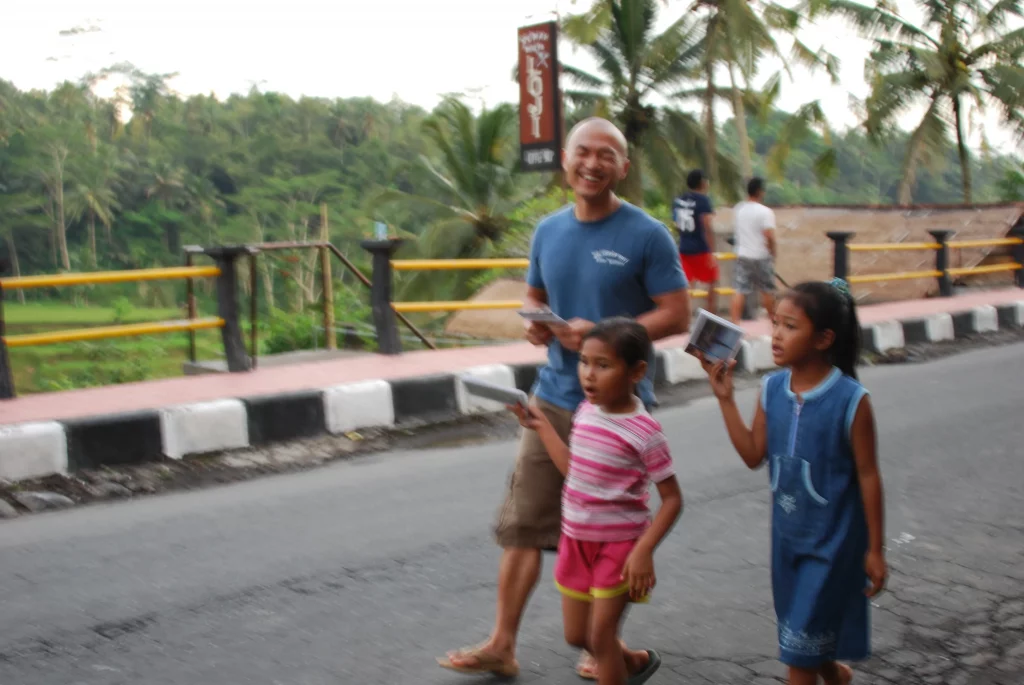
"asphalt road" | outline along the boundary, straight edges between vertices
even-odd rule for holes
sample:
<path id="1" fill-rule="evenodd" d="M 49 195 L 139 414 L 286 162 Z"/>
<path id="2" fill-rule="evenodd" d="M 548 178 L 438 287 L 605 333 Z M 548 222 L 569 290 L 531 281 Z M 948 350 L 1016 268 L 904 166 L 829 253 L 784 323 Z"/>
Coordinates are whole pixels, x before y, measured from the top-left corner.
<path id="1" fill-rule="evenodd" d="M 4 685 L 316 685 L 343 683 L 434 685 L 480 682 L 436 668 L 434 655 L 484 637 L 492 619 L 497 553 L 488 532 L 514 451 L 503 443 L 377 455 L 305 472 L 205 490 L 28 517 L 0 524 L 0 682 Z M 861 666 L 864 683 L 1020 685 L 1024 672 L 1024 344 L 967 353 L 929 363 L 871 368 L 863 374 L 876 404 L 888 506 L 889 557 L 895 576 L 873 615 L 876 656 Z M 632 611 L 625 634 L 631 643 L 661 650 L 666 666 L 654 682 L 760 684 L 779 682 L 768 568 L 768 500 L 765 473 L 747 471 L 728 445 L 716 406 L 706 399 L 658 413 L 673 445 L 687 504 L 682 521 L 655 558 L 660 580 L 652 604 Z M 576 655 L 561 640 L 558 596 L 550 583 L 550 559 L 527 616 L 520 646 L 521 683 L 578 684 L 571 667 Z M 753 407 L 754 392 L 745 390 L 740 401 Z"/>

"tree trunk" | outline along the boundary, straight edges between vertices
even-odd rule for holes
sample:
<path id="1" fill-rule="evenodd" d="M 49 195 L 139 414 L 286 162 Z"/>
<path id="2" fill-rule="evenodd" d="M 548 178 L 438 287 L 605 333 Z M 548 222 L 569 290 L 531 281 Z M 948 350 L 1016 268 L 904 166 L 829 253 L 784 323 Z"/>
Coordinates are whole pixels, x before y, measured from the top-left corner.
<path id="1" fill-rule="evenodd" d="M 717 187 L 718 180 L 717 151 L 717 134 L 715 126 L 714 108 L 715 94 L 713 62 L 709 60 L 706 67 L 705 121 L 705 138 L 707 173 L 709 179 L 713 187 Z"/>
<path id="2" fill-rule="evenodd" d="M 261 273 L 264 285 L 263 290 L 269 313 L 273 313 L 275 309 L 274 290 L 274 284 L 272 274 L 266 259 L 259 260 L 258 269 Z"/>
<path id="3" fill-rule="evenodd" d="M 96 236 L 95 221 L 95 217 L 94 213 L 90 208 L 88 216 L 88 235 L 91 259 L 92 266 L 94 269 L 98 267 L 98 260 Z"/>
<path id="4" fill-rule="evenodd" d="M 272 315 L 274 310 L 273 301 L 273 275 L 270 271 L 269 258 L 256 259 L 256 268 L 263 277 L 263 295 L 266 299 L 266 310 L 268 315 Z M 256 243 L 263 243 L 263 226 L 260 226 L 259 217 L 253 212 L 253 226 L 256 230 Z"/>
<path id="5" fill-rule="evenodd" d="M 733 95 L 733 102 L 734 116 L 741 158 L 741 167 L 744 178 L 749 179 L 753 174 L 750 146 L 745 118 L 746 114 L 742 94 L 736 82 L 733 65 L 729 63 L 729 73 Z"/>
<path id="6" fill-rule="evenodd" d="M 961 168 L 963 200 L 965 204 L 972 204 L 972 182 L 970 164 L 969 153 L 964 140 L 962 114 L 961 105 L 959 97 L 953 97 L 953 104 L 956 129 L 959 160 Z"/>
<path id="7" fill-rule="evenodd" d="M 13 277 L 20 277 L 21 275 L 19 258 L 13 234 L 13 231 L 7 233 L 5 237 L 11 259 L 12 273 Z M 17 289 L 18 299 L 21 304 L 25 304 L 26 300 L 25 298 L 24 289 Z"/>
<path id="8" fill-rule="evenodd" d="M 909 140 L 903 166 L 898 192 L 898 205 L 909 205 L 912 201 L 912 192 L 916 179 L 916 169 L 925 141 L 924 133 L 929 117 L 933 116 L 938 106 L 938 99 L 933 99 L 919 125 L 914 129 Z"/>
<path id="9" fill-rule="evenodd" d="M 642 144 L 639 140 L 629 144 L 630 169 L 626 178 L 623 182 L 623 195 L 625 199 L 637 206 L 642 207 L 644 203 L 643 182 L 643 157 Z"/>
<path id="10" fill-rule="evenodd" d="M 55 150 L 54 155 L 56 179 L 55 185 L 57 220 L 56 226 L 57 234 L 57 243 L 63 268 L 67 271 L 71 271 L 66 235 L 66 222 L 64 196 L 64 173 L 63 165 L 65 153 Z"/>

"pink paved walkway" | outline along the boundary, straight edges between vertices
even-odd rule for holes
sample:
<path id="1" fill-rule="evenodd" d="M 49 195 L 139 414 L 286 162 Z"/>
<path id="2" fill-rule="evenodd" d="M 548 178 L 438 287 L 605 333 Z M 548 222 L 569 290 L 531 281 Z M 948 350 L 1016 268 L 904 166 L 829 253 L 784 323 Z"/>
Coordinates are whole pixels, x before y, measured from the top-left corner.
<path id="1" fill-rule="evenodd" d="M 261 369 L 250 373 L 205 375 L 25 396 L 11 400 L 0 400 L 0 424 L 71 418 L 157 408 L 180 404 L 226 398 L 237 398 L 329 387 L 335 385 L 373 379 L 391 379 L 457 371 L 474 366 L 497 363 L 514 364 L 543 362 L 546 352 L 523 342 L 497 346 L 409 352 L 397 357 L 379 357 L 335 360 Z M 956 297 L 908 301 L 861 307 L 860 316 L 863 324 L 938 313 L 962 311 L 983 304 L 1000 304 L 1024 300 L 1024 291 L 1014 289 L 978 293 Z M 771 327 L 766 320 L 746 323 L 744 327 L 751 335 L 768 334 Z M 679 346 L 685 343 L 686 335 L 659 341 L 658 348 Z"/>

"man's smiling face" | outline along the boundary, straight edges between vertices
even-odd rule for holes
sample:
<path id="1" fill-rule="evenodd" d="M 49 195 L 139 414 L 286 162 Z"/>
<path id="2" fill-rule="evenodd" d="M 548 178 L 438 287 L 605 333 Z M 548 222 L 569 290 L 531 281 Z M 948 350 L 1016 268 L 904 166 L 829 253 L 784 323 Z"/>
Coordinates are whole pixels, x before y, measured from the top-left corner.
<path id="1" fill-rule="evenodd" d="M 615 189 L 616 184 L 625 178 L 629 166 L 624 137 L 609 121 L 593 120 L 576 128 L 569 137 L 563 157 L 563 166 L 569 186 L 573 189 L 577 197 L 585 201 L 601 200 Z"/>

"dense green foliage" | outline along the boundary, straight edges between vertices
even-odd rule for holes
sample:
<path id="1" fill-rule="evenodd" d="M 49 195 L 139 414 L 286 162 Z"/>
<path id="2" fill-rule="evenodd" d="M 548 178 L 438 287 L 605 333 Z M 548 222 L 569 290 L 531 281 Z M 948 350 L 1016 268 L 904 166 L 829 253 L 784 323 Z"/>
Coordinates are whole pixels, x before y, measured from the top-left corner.
<path id="1" fill-rule="evenodd" d="M 320 230 L 320 202 L 328 205 L 331 240 L 365 267 L 357 241 L 371 234 L 373 221 L 380 217 L 403 236 L 417 238 L 430 223 L 424 207 L 378 201 L 386 188 L 412 194 L 434 192 L 423 159 L 445 167 L 438 148 L 424 133 L 430 114 L 397 101 L 385 104 L 363 99 L 291 99 L 278 94 L 254 92 L 220 101 L 204 96 L 181 98 L 155 87 L 155 95 L 141 85 L 161 82 L 158 76 L 137 76 L 138 82 L 130 91 L 135 114 L 126 125 L 113 115 L 122 102 L 94 98 L 87 87 L 68 83 L 49 93 L 23 93 L 0 80 L 0 258 L 16 262 L 22 274 L 93 269 L 93 235 L 98 269 L 140 268 L 182 263 L 181 245 L 316 239 Z M 897 136 L 876 147 L 860 131 L 833 134 L 828 142 L 813 131 L 790 150 L 783 179 L 771 186 L 769 201 L 783 203 L 892 203 L 897 199 L 906 136 Z M 315 299 L 311 257 L 278 260 L 263 275 L 266 284 L 273 282 L 274 306 L 307 304 Z M 951 148 L 916 175 L 915 202 L 956 202 L 960 195 L 956 149 Z M 144 305 L 172 306 L 181 302 L 180 286 L 100 286 L 81 292 L 79 301 L 103 303 L 127 295 Z M 999 199 L 1002 180 L 1020 165 L 1010 158 L 998 155 L 972 158 L 977 201 Z M 767 158 L 787 117 L 776 112 L 763 121 L 748 115 L 747 127 L 754 152 L 754 172 L 768 173 Z M 505 199 L 547 192 L 550 176 L 518 178 L 516 188 L 502 193 Z M 813 164 L 825 147 L 834 147 L 838 172 L 826 183 L 819 182 Z M 434 235 L 431 254 L 454 257 L 466 247 Z M 735 127 L 726 120 L 719 136 L 727 154 L 737 150 Z M 644 190 L 649 205 L 665 203 L 665 196 L 653 179 Z"/>

